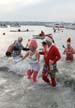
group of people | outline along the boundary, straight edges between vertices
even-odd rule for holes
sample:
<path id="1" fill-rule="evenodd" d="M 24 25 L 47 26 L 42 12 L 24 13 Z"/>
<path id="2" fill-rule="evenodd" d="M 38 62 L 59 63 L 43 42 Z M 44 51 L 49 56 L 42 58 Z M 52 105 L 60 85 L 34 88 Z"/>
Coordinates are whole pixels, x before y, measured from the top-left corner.
<path id="1" fill-rule="evenodd" d="M 57 62 L 61 59 L 61 55 L 59 50 L 56 46 L 53 38 L 52 35 L 48 35 L 50 36 L 45 37 L 45 39 L 42 43 L 43 47 L 42 51 L 39 52 L 37 49 L 38 47 L 37 41 L 34 39 L 30 39 L 28 44 L 27 47 L 24 47 L 22 44 L 22 42 L 23 38 L 19 37 L 17 41 L 16 41 L 11 45 L 9 47 L 6 53 L 6 57 L 7 55 L 8 57 L 12 55 L 14 58 L 15 54 L 17 56 L 21 56 L 22 58 L 23 61 L 26 57 L 29 57 L 29 62 L 27 68 L 28 66 L 27 73 L 27 77 L 28 79 L 32 79 L 32 83 L 35 84 L 37 82 L 37 78 L 40 67 L 40 54 L 42 54 L 44 58 L 44 63 L 42 73 L 42 79 L 49 84 L 53 86 L 51 87 L 56 87 L 56 72 L 58 71 L 57 66 Z M 75 50 L 71 47 L 70 41 L 71 43 L 71 38 L 68 38 L 67 43 L 67 48 L 65 48 L 63 54 L 66 54 L 66 60 L 74 60 L 73 54 L 75 54 Z M 21 50 L 23 50 L 27 51 L 23 57 L 21 54 Z"/>

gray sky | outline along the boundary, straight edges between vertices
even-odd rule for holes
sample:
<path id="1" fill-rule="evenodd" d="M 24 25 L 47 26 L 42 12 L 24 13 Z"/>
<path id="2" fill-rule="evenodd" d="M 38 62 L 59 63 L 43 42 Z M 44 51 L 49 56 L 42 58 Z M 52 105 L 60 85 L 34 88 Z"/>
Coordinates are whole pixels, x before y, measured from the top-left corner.
<path id="1" fill-rule="evenodd" d="M 0 0 L 0 21 L 58 21 L 73 22 L 75 21 L 75 0 Z"/>

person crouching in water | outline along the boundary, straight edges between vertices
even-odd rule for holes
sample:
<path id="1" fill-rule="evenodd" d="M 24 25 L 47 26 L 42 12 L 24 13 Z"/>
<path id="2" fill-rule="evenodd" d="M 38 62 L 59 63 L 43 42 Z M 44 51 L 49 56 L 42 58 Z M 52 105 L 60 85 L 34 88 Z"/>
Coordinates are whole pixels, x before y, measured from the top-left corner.
<path id="1" fill-rule="evenodd" d="M 71 47 L 71 38 L 68 38 L 67 41 L 67 48 L 65 48 L 63 54 L 66 54 L 66 60 L 73 61 L 74 59 L 73 53 L 74 55 L 75 53 L 75 49 Z"/>
<path id="2" fill-rule="evenodd" d="M 29 45 L 30 51 L 27 52 L 23 58 L 24 59 L 27 57 L 29 57 L 29 61 L 27 73 L 27 77 L 28 79 L 32 79 L 32 82 L 33 84 L 36 83 L 37 79 L 38 72 L 40 67 L 39 68 L 39 64 L 40 56 L 38 51 L 37 50 L 37 46 L 38 48 L 36 40 L 32 39 L 31 41 L 30 39 L 30 44 Z"/>
<path id="3" fill-rule="evenodd" d="M 48 46 L 49 47 L 45 50 L 44 55 L 44 63 L 45 63 L 43 68 L 42 75 L 42 79 L 49 84 L 53 85 L 52 86 L 52 87 L 56 87 L 56 76 L 57 68 L 56 64 L 59 59 L 60 61 L 61 55 L 60 57 L 60 53 L 57 47 L 54 45 L 52 43 L 53 39 L 52 41 L 52 38 L 49 36 L 45 38 L 46 42 L 46 43 Z"/>
<path id="4" fill-rule="evenodd" d="M 18 40 L 16 40 L 10 45 L 9 46 L 6 52 L 6 56 L 8 57 L 12 57 L 10 56 L 15 57 L 22 57 L 21 51 L 23 51 L 21 50 L 27 51 L 31 49 L 24 47 L 22 43 L 23 39 L 22 37 L 18 37 Z"/>

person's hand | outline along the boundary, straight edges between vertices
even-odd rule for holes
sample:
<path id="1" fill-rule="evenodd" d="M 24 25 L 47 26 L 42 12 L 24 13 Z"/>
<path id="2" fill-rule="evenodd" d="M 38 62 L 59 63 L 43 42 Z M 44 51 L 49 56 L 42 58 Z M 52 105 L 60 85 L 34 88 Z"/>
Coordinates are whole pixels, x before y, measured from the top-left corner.
<path id="1" fill-rule="evenodd" d="M 55 63 L 51 60 L 49 60 L 49 63 L 51 64 Z"/>
<path id="2" fill-rule="evenodd" d="M 55 63 L 51 60 L 49 60 L 49 64 L 50 70 L 53 70 L 53 63 Z"/>

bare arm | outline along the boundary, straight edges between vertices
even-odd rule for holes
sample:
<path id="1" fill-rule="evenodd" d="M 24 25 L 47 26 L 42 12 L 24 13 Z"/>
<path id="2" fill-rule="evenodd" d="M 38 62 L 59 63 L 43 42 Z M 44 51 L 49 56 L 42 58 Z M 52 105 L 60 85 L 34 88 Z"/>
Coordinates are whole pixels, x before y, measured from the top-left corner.
<path id="1" fill-rule="evenodd" d="M 29 53 L 28 51 L 25 55 L 26 56 L 23 56 L 22 60 L 24 60 L 27 56 L 28 58 Z"/>
<path id="2" fill-rule="evenodd" d="M 73 54 L 75 54 L 75 49 L 73 49 Z"/>

